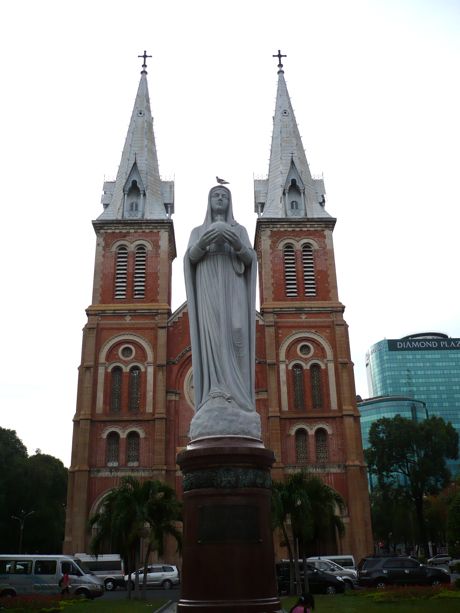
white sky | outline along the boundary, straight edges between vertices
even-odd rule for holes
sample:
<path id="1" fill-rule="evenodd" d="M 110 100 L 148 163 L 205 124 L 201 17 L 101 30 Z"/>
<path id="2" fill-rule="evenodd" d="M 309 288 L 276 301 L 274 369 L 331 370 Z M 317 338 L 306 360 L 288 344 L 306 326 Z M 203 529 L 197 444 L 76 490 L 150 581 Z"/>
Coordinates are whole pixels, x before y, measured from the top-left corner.
<path id="1" fill-rule="evenodd" d="M 178 257 L 174 265 L 173 309 L 183 302 L 182 258 L 191 228 L 202 221 L 208 192 L 217 173 L 231 182 L 235 217 L 253 233 L 256 219 L 253 212 L 253 178 L 267 175 L 277 76 L 275 53 L 282 49 L 287 84 L 312 172 L 324 175 L 328 212 L 338 218 L 334 236 L 340 298 L 345 305 L 358 393 L 367 398 L 364 357 L 370 345 L 385 337 L 395 338 L 414 332 L 437 330 L 460 338 L 458 262 L 460 130 L 460 2 L 456 0 L 251 0 L 226 2 L 198 0 L 117 1 L 113 0 L 6 0 L 0 4 L 0 58 L 2 93 L 0 100 L 0 165 L 2 177 L 2 345 L 0 371 L 0 426 L 15 429 L 31 454 L 37 448 L 70 463 L 72 429 L 85 309 L 91 301 L 95 238 L 91 223 L 99 214 L 103 180 L 115 177 L 138 84 L 143 49 L 153 56 L 148 65 L 150 94 L 162 178 L 175 178 L 175 228 Z"/>

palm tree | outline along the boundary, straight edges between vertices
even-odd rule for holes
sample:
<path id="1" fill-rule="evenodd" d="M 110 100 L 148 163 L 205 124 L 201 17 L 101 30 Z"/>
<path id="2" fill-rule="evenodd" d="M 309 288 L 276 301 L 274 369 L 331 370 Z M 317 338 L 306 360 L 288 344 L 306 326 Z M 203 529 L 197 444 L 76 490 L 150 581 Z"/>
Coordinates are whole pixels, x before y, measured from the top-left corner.
<path id="1" fill-rule="evenodd" d="M 294 593 L 294 576 L 296 583 L 296 590 L 299 595 L 301 588 L 299 562 L 299 557 L 303 559 L 304 577 L 304 591 L 309 591 L 306 558 L 307 546 L 319 543 L 324 535 L 329 535 L 333 529 L 341 535 L 344 531 L 343 521 L 336 514 L 336 509 L 343 510 L 344 502 L 341 496 L 319 479 L 303 471 L 289 475 L 285 482 L 273 482 L 272 510 L 274 527 L 281 528 L 287 547 L 290 560 L 290 593 Z M 291 526 L 291 537 L 290 539 L 288 527 L 289 522 Z"/>
<path id="2" fill-rule="evenodd" d="M 173 537 L 176 541 L 178 550 L 181 550 L 182 540 L 182 534 L 177 526 L 177 522 L 181 520 L 182 516 L 181 512 L 182 508 L 181 504 L 177 499 L 175 490 L 169 486 L 159 481 L 149 481 L 144 484 L 146 487 L 146 518 L 149 529 L 147 544 L 144 561 L 144 570 L 143 585 L 145 594 L 147 578 L 147 570 L 148 560 L 151 552 L 156 551 L 159 557 L 163 556 L 164 552 L 165 540 L 168 535 Z"/>
<path id="3" fill-rule="evenodd" d="M 89 521 L 89 527 L 96 530 L 91 542 L 91 552 L 97 555 L 108 542 L 112 550 L 119 551 L 125 561 L 128 575 L 139 568 L 139 554 L 141 539 L 147 539 L 147 551 L 144 562 L 144 585 L 145 587 L 148 558 L 151 552 L 156 550 L 161 556 L 164 550 L 164 539 L 167 534 L 171 534 L 180 545 L 180 533 L 175 524 L 180 518 L 180 504 L 175 497 L 175 491 L 165 484 L 158 481 L 146 481 L 142 483 L 130 475 L 122 479 L 120 486 L 114 489 L 105 497 L 99 510 Z M 131 597 L 131 581 L 128 581 L 128 597 Z M 138 576 L 136 572 L 135 589 L 138 590 Z"/>

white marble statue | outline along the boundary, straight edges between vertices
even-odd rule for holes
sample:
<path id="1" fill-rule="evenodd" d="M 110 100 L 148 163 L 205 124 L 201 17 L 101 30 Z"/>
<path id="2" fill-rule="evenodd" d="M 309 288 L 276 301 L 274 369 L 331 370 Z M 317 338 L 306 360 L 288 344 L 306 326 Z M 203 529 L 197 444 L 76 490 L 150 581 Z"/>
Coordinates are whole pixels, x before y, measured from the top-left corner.
<path id="1" fill-rule="evenodd" d="M 255 321 L 256 255 L 251 246 L 246 230 L 234 220 L 230 190 L 220 185 L 210 189 L 207 212 L 204 223 L 192 230 L 184 262 L 191 339 L 195 402 L 195 414 L 190 425 L 190 436 L 192 440 L 203 437 L 234 435 L 247 436 L 261 439 L 260 418 L 255 409 L 254 386 L 255 356 Z"/>

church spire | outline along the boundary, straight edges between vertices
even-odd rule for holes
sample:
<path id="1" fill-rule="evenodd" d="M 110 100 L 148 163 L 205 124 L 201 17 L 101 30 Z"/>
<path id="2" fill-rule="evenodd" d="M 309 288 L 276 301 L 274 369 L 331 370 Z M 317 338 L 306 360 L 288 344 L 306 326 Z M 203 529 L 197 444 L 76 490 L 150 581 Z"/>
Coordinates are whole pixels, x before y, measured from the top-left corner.
<path id="1" fill-rule="evenodd" d="M 147 79 L 146 63 L 148 56 L 145 50 L 143 55 L 139 56 L 143 61 L 140 81 L 122 154 L 116 180 L 104 182 L 102 201 L 105 211 L 99 216 L 99 220 L 127 219 L 166 219 L 173 213 L 174 195 L 174 183 L 170 181 L 161 181 L 154 134 Z"/>
<path id="2" fill-rule="evenodd" d="M 273 120 L 273 131 L 268 176 L 268 180 L 255 180 L 255 204 L 256 212 L 264 217 L 330 217 L 324 208 L 325 198 L 324 184 L 322 180 L 312 178 L 288 92 L 284 76 L 283 66 L 281 59 L 287 56 L 278 51 L 273 57 L 278 58 L 278 83 L 275 112 Z"/>

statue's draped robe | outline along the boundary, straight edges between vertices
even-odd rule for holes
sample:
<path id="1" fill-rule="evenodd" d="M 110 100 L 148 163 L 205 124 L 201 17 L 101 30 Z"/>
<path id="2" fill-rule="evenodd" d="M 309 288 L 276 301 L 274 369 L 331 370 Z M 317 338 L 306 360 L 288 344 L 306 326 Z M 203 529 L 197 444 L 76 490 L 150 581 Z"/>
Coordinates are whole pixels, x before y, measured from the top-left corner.
<path id="1" fill-rule="evenodd" d="M 239 257 L 231 246 L 225 241 L 216 241 L 210 245 L 201 259 L 194 261 L 191 250 L 212 224 L 210 199 L 205 223 L 192 231 L 184 262 L 191 338 L 196 412 L 206 405 L 217 404 L 245 411 L 255 411 L 254 386 L 255 352 L 255 309 L 256 255 L 250 243 L 246 230 L 233 219 L 232 207 L 230 198 L 225 220 L 238 236 L 243 246 Z"/>

